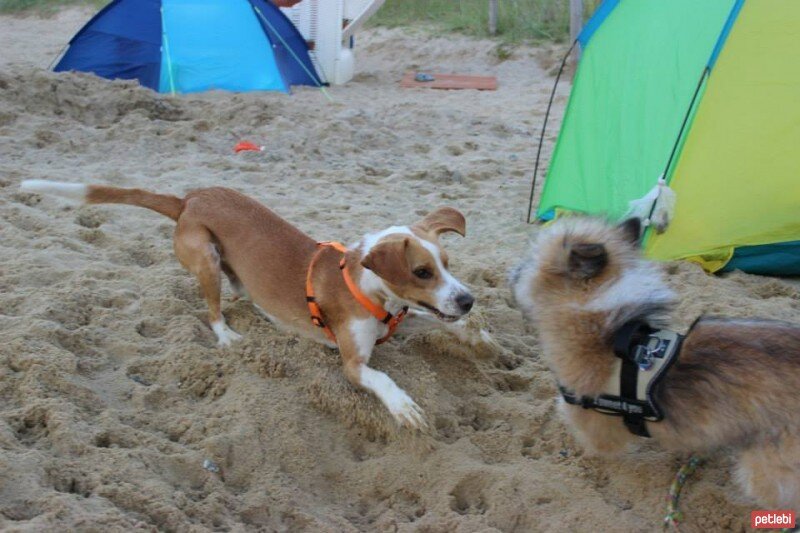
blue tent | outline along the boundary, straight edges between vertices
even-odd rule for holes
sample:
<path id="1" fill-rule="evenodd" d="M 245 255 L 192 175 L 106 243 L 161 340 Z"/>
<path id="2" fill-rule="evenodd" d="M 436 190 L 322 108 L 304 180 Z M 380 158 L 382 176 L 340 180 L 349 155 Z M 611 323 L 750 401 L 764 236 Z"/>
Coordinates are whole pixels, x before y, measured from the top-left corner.
<path id="1" fill-rule="evenodd" d="M 236 91 L 265 90 L 288 91 L 291 85 L 322 85 L 310 58 L 306 42 L 291 22 L 268 0 L 114 0 L 91 19 L 72 39 L 66 52 L 56 66 L 54 71 L 85 71 L 110 79 L 136 79 L 143 85 L 160 92 L 185 93 L 217 89 Z"/>

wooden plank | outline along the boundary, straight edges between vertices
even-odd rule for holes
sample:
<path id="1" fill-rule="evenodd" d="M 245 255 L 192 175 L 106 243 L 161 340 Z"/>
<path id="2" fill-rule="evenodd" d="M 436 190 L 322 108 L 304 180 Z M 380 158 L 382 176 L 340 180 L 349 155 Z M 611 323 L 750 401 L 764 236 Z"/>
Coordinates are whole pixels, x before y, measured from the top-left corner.
<path id="1" fill-rule="evenodd" d="M 497 90 L 497 77 L 463 75 L 455 74 L 443 74 L 431 73 L 430 75 L 434 77 L 434 81 L 426 82 L 419 82 L 414 80 L 416 72 L 407 72 L 403 77 L 400 83 L 401 87 L 406 88 L 423 88 L 449 90 L 469 89 L 482 90 Z"/>

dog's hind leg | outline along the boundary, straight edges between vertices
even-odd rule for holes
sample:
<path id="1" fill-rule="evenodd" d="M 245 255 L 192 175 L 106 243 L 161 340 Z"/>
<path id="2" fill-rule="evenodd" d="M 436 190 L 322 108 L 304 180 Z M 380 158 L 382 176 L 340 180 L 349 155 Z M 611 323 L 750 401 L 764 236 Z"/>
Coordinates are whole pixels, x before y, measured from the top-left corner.
<path id="1" fill-rule="evenodd" d="M 220 264 L 222 272 L 225 274 L 229 281 L 234 294 L 234 301 L 240 298 L 248 298 L 249 296 L 244 286 L 237 275 L 223 259 Z"/>
<path id="2" fill-rule="evenodd" d="M 785 435 L 779 441 L 751 447 L 740 454 L 736 471 L 736 479 L 747 494 L 762 505 L 775 509 L 790 509 L 800 512 L 800 436 L 792 435 Z"/>
<path id="3" fill-rule="evenodd" d="M 242 337 L 228 327 L 221 312 L 221 260 L 217 247 L 214 243 L 211 233 L 201 224 L 182 220 L 178 222 L 174 237 L 174 247 L 176 255 L 183 266 L 198 279 L 202 293 L 209 307 L 209 323 L 217 337 L 219 346 L 226 346 Z"/>

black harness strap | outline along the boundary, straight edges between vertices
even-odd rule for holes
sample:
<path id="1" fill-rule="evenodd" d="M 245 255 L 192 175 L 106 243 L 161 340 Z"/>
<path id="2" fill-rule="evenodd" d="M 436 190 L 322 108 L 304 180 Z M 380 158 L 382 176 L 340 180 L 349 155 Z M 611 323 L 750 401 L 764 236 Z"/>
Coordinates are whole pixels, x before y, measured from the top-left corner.
<path id="1" fill-rule="evenodd" d="M 640 321 L 632 321 L 624 325 L 617 333 L 614 338 L 614 354 L 621 359 L 622 364 L 620 374 L 620 396 L 627 399 L 632 398 L 637 398 L 639 367 L 635 357 L 635 349 L 655 330 L 645 323 Z M 651 437 L 645 424 L 645 415 L 643 411 L 638 413 L 626 412 L 622 414 L 624 423 L 631 433 L 640 436 Z"/>
<path id="2" fill-rule="evenodd" d="M 656 330 L 643 321 L 636 320 L 625 323 L 614 335 L 612 341 L 612 345 L 615 355 L 623 360 L 630 357 L 630 353 L 635 346 L 641 344 L 652 333 Z"/>
<path id="3" fill-rule="evenodd" d="M 596 397 L 584 396 L 579 396 L 559 384 L 559 390 L 565 402 L 571 405 L 579 406 L 585 409 L 594 409 L 603 414 L 618 416 L 629 414 L 636 416 L 649 417 L 654 417 L 655 413 L 646 402 L 642 402 L 638 400 L 617 396 L 601 394 Z"/>
<path id="4" fill-rule="evenodd" d="M 664 419 L 664 412 L 659 406 L 654 396 L 657 387 L 670 367 L 677 360 L 684 336 L 665 330 L 656 330 L 643 321 L 632 321 L 623 325 L 614 335 L 611 344 L 615 355 L 620 358 L 619 394 L 600 394 L 595 397 L 578 395 L 559 384 L 559 389 L 565 402 L 586 409 L 593 409 L 603 414 L 623 417 L 624 424 L 630 432 L 638 436 L 650 437 L 645 421 L 657 422 Z M 644 392 L 640 395 L 639 374 L 646 370 L 650 375 L 643 384 Z M 654 363 L 657 359 L 660 363 Z"/>

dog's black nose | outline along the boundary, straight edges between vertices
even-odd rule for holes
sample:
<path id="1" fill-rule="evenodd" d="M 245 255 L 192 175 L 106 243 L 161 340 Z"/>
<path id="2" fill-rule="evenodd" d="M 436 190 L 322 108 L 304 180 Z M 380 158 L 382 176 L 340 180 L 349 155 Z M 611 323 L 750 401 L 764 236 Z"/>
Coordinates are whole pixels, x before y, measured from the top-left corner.
<path id="1" fill-rule="evenodd" d="M 473 306 L 474 302 L 474 298 L 471 294 L 467 293 L 462 293 L 456 297 L 456 303 L 461 311 L 465 314 L 470 311 Z"/>

